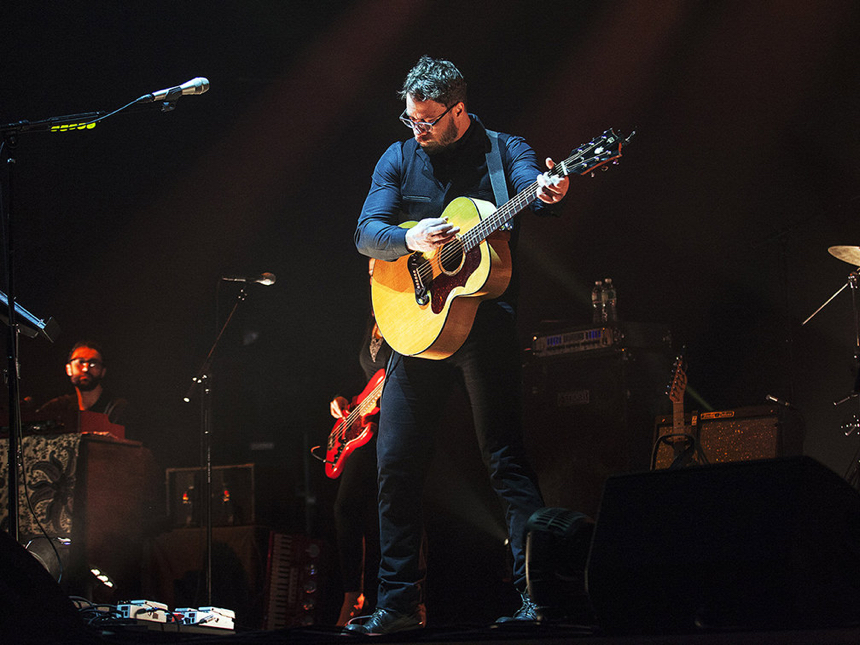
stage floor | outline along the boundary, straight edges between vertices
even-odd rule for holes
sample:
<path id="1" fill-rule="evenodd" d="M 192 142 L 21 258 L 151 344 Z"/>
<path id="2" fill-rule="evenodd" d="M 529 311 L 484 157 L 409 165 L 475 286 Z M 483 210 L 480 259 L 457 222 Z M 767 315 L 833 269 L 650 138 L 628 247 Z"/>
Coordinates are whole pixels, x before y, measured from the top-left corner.
<path id="1" fill-rule="evenodd" d="M 368 642 L 394 644 L 430 644 L 463 645 L 474 643 L 516 645 L 538 643 L 542 645 L 557 645 L 572 643 L 580 645 L 855 645 L 860 642 L 860 627 L 826 628 L 798 630 L 732 631 L 706 633 L 657 635 L 649 634 L 607 635 L 595 630 L 573 626 L 540 624 L 505 625 L 451 628 L 430 628 L 383 636 L 345 635 L 334 627 L 296 628 L 274 631 L 250 631 L 242 633 L 180 633 L 158 632 L 141 628 L 122 628 L 101 636 L 107 642 L 119 645 L 137 643 L 215 643 L 232 644 L 329 643 Z"/>

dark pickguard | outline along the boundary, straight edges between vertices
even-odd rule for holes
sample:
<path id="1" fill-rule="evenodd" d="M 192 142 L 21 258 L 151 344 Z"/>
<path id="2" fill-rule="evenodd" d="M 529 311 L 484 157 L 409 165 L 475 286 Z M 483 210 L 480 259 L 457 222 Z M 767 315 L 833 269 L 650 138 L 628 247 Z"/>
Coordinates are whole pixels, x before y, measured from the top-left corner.
<path id="1" fill-rule="evenodd" d="M 476 247 L 467 252 L 462 268 L 455 275 L 449 275 L 443 273 L 435 277 L 430 286 L 431 298 L 431 309 L 434 314 L 440 314 L 444 309 L 445 303 L 449 295 L 454 288 L 464 286 L 469 278 L 479 266 L 481 257 L 480 251 L 480 247 Z"/>

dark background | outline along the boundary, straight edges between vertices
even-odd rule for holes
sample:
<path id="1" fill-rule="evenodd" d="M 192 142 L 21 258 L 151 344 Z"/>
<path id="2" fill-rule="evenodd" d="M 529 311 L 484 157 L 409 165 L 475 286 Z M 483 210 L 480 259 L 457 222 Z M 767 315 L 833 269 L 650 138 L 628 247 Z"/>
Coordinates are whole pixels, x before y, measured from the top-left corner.
<path id="1" fill-rule="evenodd" d="M 469 81 L 470 107 L 489 127 L 525 136 L 540 157 L 560 158 L 608 128 L 637 133 L 619 165 L 593 178 L 573 178 L 563 220 L 547 221 L 526 215 L 521 243 L 523 286 L 519 319 L 524 348 L 542 320 L 590 323 L 590 284 L 609 275 L 618 286 L 620 315 L 626 321 L 666 323 L 677 347 L 688 346 L 688 409 L 721 409 L 763 403 L 766 393 L 790 400 L 808 420 L 805 452 L 844 474 L 860 439 L 843 435 L 839 425 L 858 403 L 833 406 L 854 387 L 854 317 L 847 289 L 804 328 L 799 324 L 843 284 L 854 267 L 829 255 L 828 246 L 860 244 L 859 5 L 852 0 L 733 2 L 516 2 L 264 0 L 212 3 L 152 0 L 145 2 L 6 2 L 0 13 L 0 123 L 118 108 L 141 95 L 203 75 L 212 82 L 208 94 L 182 98 L 170 114 L 153 107 L 109 118 L 88 132 L 24 134 L 15 149 L 13 224 L 18 302 L 40 318 L 55 317 L 63 331 L 56 343 L 25 339 L 20 344 L 22 393 L 39 403 L 70 389 L 62 367 L 71 344 L 83 336 L 101 340 L 109 359 L 109 386 L 133 400 L 142 420 L 132 435 L 153 449 L 162 467 L 195 465 L 199 460 L 200 405 L 181 401 L 239 290 L 220 275 L 275 273 L 275 286 L 250 285 L 214 365 L 217 464 L 255 462 L 275 473 L 264 504 L 286 527 L 303 524 L 304 455 L 332 429 L 327 403 L 334 394 L 361 385 L 356 356 L 367 308 L 366 262 L 353 247 L 352 234 L 375 161 L 392 141 L 407 138 L 396 93 L 406 72 L 422 53 L 453 59 Z M 322 515 L 334 488 L 313 461 L 312 479 Z"/>

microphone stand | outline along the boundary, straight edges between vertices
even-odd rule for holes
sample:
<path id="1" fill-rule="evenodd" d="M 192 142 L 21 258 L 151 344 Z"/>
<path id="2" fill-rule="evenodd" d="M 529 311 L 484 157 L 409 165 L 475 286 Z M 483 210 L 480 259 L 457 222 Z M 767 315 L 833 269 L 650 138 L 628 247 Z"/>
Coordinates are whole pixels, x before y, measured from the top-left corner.
<path id="1" fill-rule="evenodd" d="M 15 300 L 14 267 L 14 252 L 12 218 L 13 201 L 11 197 L 13 190 L 15 161 L 12 151 L 16 143 L 16 137 L 5 132 L 0 148 L 4 153 L 6 145 L 10 148 L 6 161 L 7 172 L 6 179 L 7 190 L 0 193 L 0 208 L 2 215 L 7 301 L 8 332 L 7 339 L 7 360 L 6 379 L 8 390 L 8 531 L 15 542 L 20 542 L 19 519 L 19 483 L 18 479 L 19 457 L 21 453 L 22 429 L 19 404 L 20 398 L 19 390 L 20 378 L 17 350 L 17 330 Z"/>
<path id="2" fill-rule="evenodd" d="M 206 535 L 205 560 L 206 606 L 212 606 L 212 465 L 211 451 L 212 421 L 212 403 L 211 368 L 217 348 L 240 303 L 246 299 L 247 295 L 244 286 L 240 291 L 227 318 L 216 337 L 214 342 L 197 374 L 193 377 L 191 385 L 183 400 L 189 403 L 196 389 L 200 391 L 201 418 L 201 466 L 205 474 L 203 496 L 205 500 L 204 507 L 204 524 Z"/>
<path id="3" fill-rule="evenodd" d="M 15 203 L 14 196 L 16 159 L 14 154 L 20 133 L 42 131 L 65 127 L 88 119 L 99 118 L 100 112 L 59 117 L 55 117 L 39 122 L 22 121 L 0 125 L 0 150 L 5 162 L 5 191 L 0 181 L 0 223 L 2 227 L 4 266 L 6 292 L 3 296 L 5 311 L 4 318 L 8 325 L 7 340 L 7 368 L 5 374 L 8 391 L 8 533 L 16 542 L 20 542 L 19 496 L 19 471 L 23 433 L 20 411 L 20 365 L 18 355 L 18 333 L 29 329 L 25 323 L 19 330 L 18 316 L 31 323 L 40 323 L 47 338 L 53 342 L 53 336 L 58 330 L 51 319 L 47 324 L 37 320 L 16 303 L 14 224 L 13 212 Z M 49 325 L 53 328 L 47 331 Z"/>
<path id="4" fill-rule="evenodd" d="M 14 154 L 19 134 L 41 132 L 63 132 L 91 130 L 101 121 L 140 103 L 147 103 L 154 100 L 154 95 L 150 94 L 141 97 L 110 113 L 100 111 L 53 117 L 37 121 L 24 120 L 0 125 L 0 153 L 5 162 L 6 191 L 2 190 L 3 184 L 0 180 L 0 224 L 2 228 L 6 290 L 6 319 L 8 323 L 6 376 L 9 399 L 9 429 L 8 462 L 9 468 L 8 533 L 20 543 L 18 508 L 18 468 L 21 452 L 22 427 L 19 408 L 20 394 L 20 377 L 17 342 L 19 330 L 16 313 L 19 307 L 16 303 L 14 275 L 14 263 L 15 246 L 13 241 L 14 171 L 16 164 Z M 169 90 L 162 99 L 161 108 L 163 112 L 171 111 L 182 94 L 181 87 Z"/>

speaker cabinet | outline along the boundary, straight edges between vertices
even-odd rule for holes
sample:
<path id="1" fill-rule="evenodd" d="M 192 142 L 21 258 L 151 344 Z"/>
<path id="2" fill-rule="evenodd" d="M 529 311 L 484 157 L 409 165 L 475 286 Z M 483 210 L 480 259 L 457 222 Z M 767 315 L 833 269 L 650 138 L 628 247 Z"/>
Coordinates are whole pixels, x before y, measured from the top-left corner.
<path id="1" fill-rule="evenodd" d="M 526 445 L 530 461 L 538 474 L 540 486 L 547 506 L 567 508 L 593 517 L 596 513 L 604 483 L 610 475 L 648 469 L 653 436 L 653 420 L 665 397 L 666 375 L 670 373 L 671 357 L 665 350 L 629 349 L 611 349 L 533 360 L 524 367 L 524 421 Z"/>
<path id="2" fill-rule="evenodd" d="M 0 530 L 0 643 L 77 643 L 94 642 L 95 633 L 88 630 L 73 604 L 42 564 L 13 539 L 7 532 Z"/>
<path id="3" fill-rule="evenodd" d="M 802 453 L 804 434 L 804 424 L 800 413 L 783 406 L 770 406 L 764 405 L 701 413 L 693 427 L 691 414 L 685 417 L 685 432 L 698 437 L 705 458 L 695 457 L 699 463 L 714 463 L 795 456 Z M 673 421 L 671 416 L 657 417 L 655 425 L 655 455 L 654 468 L 668 468 L 677 456 L 674 444 L 660 439 L 673 432 Z"/>
<path id="4" fill-rule="evenodd" d="M 860 598 L 860 496 L 845 480 L 809 457 L 737 462 L 618 476 L 607 481 L 597 520 L 586 571 L 588 593 L 600 624 L 609 633 L 675 633 L 701 630 L 826 627 L 855 625 Z"/>

